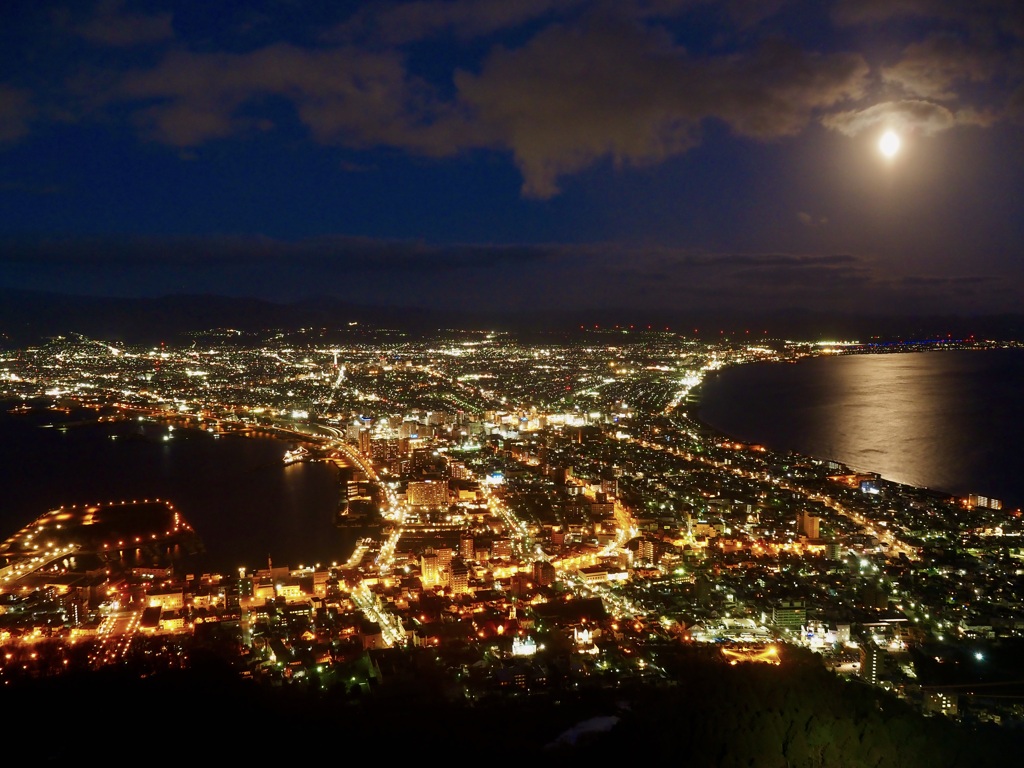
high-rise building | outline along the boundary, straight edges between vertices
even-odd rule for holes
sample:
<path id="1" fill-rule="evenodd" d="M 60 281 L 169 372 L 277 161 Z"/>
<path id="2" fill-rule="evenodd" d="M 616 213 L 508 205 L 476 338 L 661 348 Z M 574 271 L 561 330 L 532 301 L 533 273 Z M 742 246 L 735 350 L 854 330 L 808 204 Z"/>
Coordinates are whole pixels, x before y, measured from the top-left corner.
<path id="1" fill-rule="evenodd" d="M 639 540 L 636 555 L 638 561 L 645 563 L 656 563 L 661 553 L 661 549 L 660 542 L 654 539 L 643 538 Z"/>
<path id="2" fill-rule="evenodd" d="M 421 580 L 424 586 L 434 586 L 440 582 L 440 577 L 437 553 L 432 549 L 427 549 L 421 556 L 420 560 Z"/>
<path id="3" fill-rule="evenodd" d="M 399 429 L 399 433 L 402 438 L 410 438 L 422 436 L 426 433 L 425 425 L 419 423 L 414 421 L 404 421 Z"/>
<path id="4" fill-rule="evenodd" d="M 512 553 L 512 543 L 510 539 L 506 538 L 502 538 L 493 540 L 491 547 L 491 557 L 497 559 L 507 559 L 511 557 Z"/>
<path id="5" fill-rule="evenodd" d="M 450 477 L 457 480 L 466 480 L 471 479 L 471 474 L 464 462 L 458 461 L 451 461 L 447 464 Z"/>
<path id="6" fill-rule="evenodd" d="M 772 623 L 779 628 L 799 631 L 806 623 L 807 612 L 805 602 L 801 600 L 781 600 L 772 607 Z"/>
<path id="7" fill-rule="evenodd" d="M 440 547 L 435 549 L 439 570 L 445 572 L 449 571 L 452 562 L 456 552 L 451 547 Z"/>
<path id="8" fill-rule="evenodd" d="M 809 539 L 815 540 L 820 538 L 820 517 L 807 511 L 801 511 L 798 518 L 799 533 Z"/>
<path id="9" fill-rule="evenodd" d="M 553 584 L 555 580 L 555 571 L 554 567 L 550 562 L 542 560 L 534 561 L 533 568 L 533 580 L 537 585 L 544 586 Z"/>
<path id="10" fill-rule="evenodd" d="M 404 439 L 390 438 L 388 439 L 373 439 L 371 442 L 371 451 L 374 458 L 388 461 L 399 458 L 408 453 L 409 445 L 409 439 Z"/>
<path id="11" fill-rule="evenodd" d="M 459 552 L 461 557 L 465 560 L 471 560 L 475 559 L 475 544 L 474 539 L 471 535 L 465 534 L 460 537 Z"/>
<path id="12" fill-rule="evenodd" d="M 430 480 L 428 481 L 413 481 L 408 483 L 407 490 L 407 500 L 410 505 L 419 507 L 438 508 L 448 505 L 448 482 Z"/>
<path id="13" fill-rule="evenodd" d="M 860 674 L 863 679 L 872 684 L 878 684 L 881 678 L 883 661 L 884 650 L 871 641 L 862 644 L 860 648 L 861 656 L 861 667 Z"/>
<path id="14" fill-rule="evenodd" d="M 974 508 L 978 507 L 998 510 L 1002 508 L 1002 502 L 998 499 L 987 497 L 982 495 L 970 494 L 967 498 L 967 506 Z"/>
<path id="15" fill-rule="evenodd" d="M 460 558 L 454 558 L 450 565 L 450 570 L 449 585 L 453 593 L 461 594 L 469 591 L 469 566 Z"/>

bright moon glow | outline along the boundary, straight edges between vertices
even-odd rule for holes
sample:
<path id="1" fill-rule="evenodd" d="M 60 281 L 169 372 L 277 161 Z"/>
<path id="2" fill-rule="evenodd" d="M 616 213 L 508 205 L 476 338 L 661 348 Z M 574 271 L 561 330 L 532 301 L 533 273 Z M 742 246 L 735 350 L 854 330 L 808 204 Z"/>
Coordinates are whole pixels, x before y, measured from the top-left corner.
<path id="1" fill-rule="evenodd" d="M 899 151 L 901 143 L 899 136 L 892 131 L 886 131 L 882 136 L 879 142 L 879 148 L 883 155 L 891 158 Z"/>

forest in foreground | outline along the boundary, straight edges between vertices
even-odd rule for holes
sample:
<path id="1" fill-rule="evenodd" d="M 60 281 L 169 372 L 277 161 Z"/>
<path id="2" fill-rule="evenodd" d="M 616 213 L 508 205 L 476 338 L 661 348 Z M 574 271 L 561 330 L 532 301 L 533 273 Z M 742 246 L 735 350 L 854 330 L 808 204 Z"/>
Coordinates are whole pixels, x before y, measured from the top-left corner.
<path id="1" fill-rule="evenodd" d="M 125 668 L 29 681 L 0 690 L 8 743 L 25 743 L 37 760 L 56 762 L 86 755 L 100 744 L 157 755 L 169 749 L 209 757 L 262 760 L 296 758 L 324 744 L 345 758 L 371 754 L 388 761 L 459 755 L 497 765 L 578 760 L 668 760 L 687 766 L 766 768 L 953 768 L 995 763 L 1022 752 L 1024 733 L 991 724 L 963 725 L 940 716 L 926 717 L 895 696 L 826 671 L 815 655 L 789 648 L 780 667 L 744 663 L 733 667 L 705 653 L 684 652 L 664 660 L 671 679 L 660 685 L 639 682 L 545 693 L 496 696 L 471 704 L 451 696 L 427 668 L 412 665 L 364 694 L 337 686 L 321 690 L 294 686 L 271 687 L 244 680 L 217 658 L 197 659 L 189 669 L 138 677 Z"/>

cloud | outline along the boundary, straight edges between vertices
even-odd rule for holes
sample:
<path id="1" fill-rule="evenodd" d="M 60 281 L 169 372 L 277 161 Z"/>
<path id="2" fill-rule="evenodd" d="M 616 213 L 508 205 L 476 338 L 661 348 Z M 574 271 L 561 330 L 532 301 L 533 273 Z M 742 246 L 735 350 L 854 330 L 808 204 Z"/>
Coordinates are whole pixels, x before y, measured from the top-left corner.
<path id="1" fill-rule="evenodd" d="M 699 141 L 701 121 L 711 118 L 722 120 L 738 134 L 759 139 L 774 139 L 799 133 L 816 110 L 862 95 L 868 65 L 859 56 L 846 54 L 816 55 L 783 44 L 766 44 L 751 54 L 695 58 L 676 45 L 665 30 L 599 19 L 577 26 L 552 25 L 516 51 L 498 47 L 485 61 L 478 75 L 459 71 L 454 77 L 460 96 L 484 125 L 483 136 L 493 136 L 496 145 L 510 149 L 524 178 L 523 193 L 541 199 L 557 194 L 559 177 L 581 171 L 606 157 L 617 165 L 657 163 L 694 147 Z"/>
<path id="2" fill-rule="evenodd" d="M 917 132 L 927 136 L 931 136 L 959 125 L 989 126 L 995 120 L 993 115 L 968 109 L 955 112 L 944 106 L 923 100 L 904 100 L 879 103 L 863 109 L 843 111 L 824 116 L 820 121 L 827 127 L 849 136 L 855 136 L 879 126 L 883 126 L 902 131 Z"/>
<path id="3" fill-rule="evenodd" d="M 0 83 L 0 144 L 16 141 L 28 134 L 30 121 L 34 118 L 36 112 L 28 92 L 23 90 Z"/>
<path id="4" fill-rule="evenodd" d="M 901 278 L 896 282 L 903 286 L 940 286 L 954 288 L 959 288 L 967 286 L 984 286 L 996 282 L 996 278 L 989 276 L 962 276 L 942 277 L 914 275 Z"/>
<path id="5" fill-rule="evenodd" d="M 121 268 L 184 264 L 196 269 L 218 265 L 317 266 L 322 268 L 341 267 L 352 273 L 446 273 L 468 269 L 491 268 L 506 264 L 523 265 L 545 261 L 558 252 L 556 248 L 544 246 L 494 245 L 434 245 L 413 241 L 397 241 L 341 236 L 327 236 L 288 241 L 259 235 L 162 237 L 158 236 L 116 236 L 72 237 L 74 238 L 28 237 L 0 240 L 0 263 L 39 263 Z"/>
<path id="6" fill-rule="evenodd" d="M 896 64 L 882 68 L 882 78 L 884 82 L 898 86 L 911 95 L 928 99 L 949 100 L 957 96 L 952 86 L 967 82 L 980 82 L 990 79 L 998 71 L 1001 54 L 988 47 L 971 46 L 952 36 L 942 35 L 931 37 L 921 42 L 912 44 L 905 49 L 901 59 Z"/>
<path id="7" fill-rule="evenodd" d="M 150 138 L 181 148 L 274 125 L 271 112 L 260 108 L 270 96 L 289 101 L 316 141 L 355 148 L 392 147 L 435 158 L 481 147 L 510 152 L 523 176 L 523 194 L 543 199 L 559 192 L 559 180 L 608 158 L 618 166 L 656 164 L 698 144 L 702 120 L 719 119 L 740 135 L 767 141 L 799 133 L 817 111 L 862 94 L 868 67 L 860 56 L 848 54 L 819 55 L 778 43 L 766 44 L 751 53 L 696 58 L 674 44 L 667 30 L 597 16 L 575 26 L 551 25 L 519 49 L 494 48 L 477 73 L 457 71 L 453 78 L 458 93 L 443 99 L 436 88 L 408 72 L 404 55 L 396 49 L 370 50 L 353 47 L 306 49 L 282 43 L 245 53 L 170 52 L 152 69 L 129 72 L 108 95 L 106 100 L 136 102 L 135 120 Z"/>
<path id="8" fill-rule="evenodd" d="M 803 225 L 811 228 L 824 226 L 828 223 L 828 219 L 825 217 L 816 217 L 804 211 L 797 212 L 797 220 Z"/>
<path id="9" fill-rule="evenodd" d="M 833 10 L 833 18 L 839 25 L 856 25 L 873 23 L 904 16 L 919 17 L 944 18 L 958 13 L 952 3 L 945 0 L 837 0 Z"/>
<path id="10" fill-rule="evenodd" d="M 209 290 L 280 300 L 332 294 L 347 295 L 356 279 L 362 303 L 476 310 L 522 310 L 620 308 L 663 313 L 685 309 L 754 312 L 793 308 L 843 312 L 888 312 L 896 305 L 907 312 L 1012 311 L 1019 303 L 1020 281 L 983 275 L 893 274 L 892 265 L 850 253 L 714 253 L 675 248 L 620 245 L 504 245 L 482 244 L 437 245 L 411 241 L 388 241 L 338 236 L 289 241 L 257 236 L 175 237 L 109 237 L 0 239 L 2 285 L 77 291 L 89 288 L 98 294 L 151 295 Z"/>
<path id="11" fill-rule="evenodd" d="M 938 22 L 945 26 L 957 25 L 991 41 L 1006 34 L 1019 38 L 1024 37 L 1024 5 L 1017 0 L 972 0 L 968 3 L 961 0 L 838 0 L 833 7 L 832 19 L 839 26 L 878 25 L 894 19 L 904 19 L 927 23 Z"/>
<path id="12" fill-rule="evenodd" d="M 360 150 L 391 148 L 419 156 L 439 158 L 482 149 L 509 154 L 522 177 L 521 194 L 542 200 L 558 195 L 565 179 L 605 162 L 618 168 L 656 165 L 698 146 L 708 120 L 725 125 L 734 135 L 766 142 L 796 135 L 813 121 L 852 136 L 882 123 L 932 136 L 957 125 L 991 126 L 1002 113 L 991 107 L 952 103 L 962 85 L 990 84 L 1010 66 L 971 33 L 950 31 L 904 47 L 899 59 L 879 70 L 883 83 L 909 97 L 851 109 L 867 95 L 871 73 L 863 55 L 848 52 L 820 53 L 754 35 L 748 27 L 784 10 L 788 1 L 731 0 L 715 18 L 743 29 L 738 42 L 728 29 L 709 52 L 687 50 L 662 21 L 709 13 L 709 0 L 643 0 L 590 4 L 577 0 L 525 0 L 520 4 L 493 0 L 417 0 L 413 2 L 368 6 L 354 15 L 328 46 L 306 47 L 281 42 L 242 52 L 170 50 L 153 67 L 126 72 L 100 99 L 114 114 L 127 101 L 132 119 L 147 138 L 186 150 L 214 140 L 266 131 L 298 118 L 315 142 Z M 477 42 L 511 29 L 531 32 L 514 46 L 473 43 L 474 63 L 443 73 L 417 74 L 422 58 L 400 47 L 443 34 Z M 850 23 L 891 14 L 962 19 L 955 4 L 931 0 L 895 0 L 886 3 L 840 2 L 835 13 Z M 126 16 L 116 2 L 99 15 L 119 19 Z M 981 4 L 992 15 L 1004 6 L 990 0 Z M 1005 106 L 1016 115 L 1016 99 Z M 1007 96 L 996 98 L 1001 111 Z"/>
<path id="13" fill-rule="evenodd" d="M 748 29 L 777 14 L 793 0 L 649 0 L 617 0 L 613 3 L 594 3 L 587 0 L 519 0 L 513 3 L 506 0 L 417 0 L 408 2 L 366 5 L 335 30 L 327 35 L 327 39 L 350 42 L 359 39 L 371 39 L 379 43 L 399 46 L 444 35 L 450 35 L 463 42 L 517 29 L 541 21 L 569 21 L 597 6 L 612 8 L 617 16 L 624 19 L 660 19 L 681 18 L 697 9 L 720 5 L 739 28 Z"/>
<path id="14" fill-rule="evenodd" d="M 243 54 L 172 51 L 154 69 L 129 72 L 106 98 L 148 103 L 137 111 L 136 120 L 154 139 L 179 147 L 188 147 L 242 132 L 269 127 L 268 118 L 251 116 L 269 96 L 287 99 L 317 141 L 354 147 L 395 146 L 428 155 L 448 154 L 460 146 L 444 135 L 456 118 L 451 106 L 438 102 L 427 84 L 407 75 L 401 55 L 395 51 L 371 52 L 351 48 L 307 49 L 281 43 Z"/>
<path id="15" fill-rule="evenodd" d="M 1014 122 L 1018 124 L 1024 124 L 1024 84 L 1022 84 L 1011 94 L 1007 102 L 1006 112 L 1009 118 Z"/>
<path id="16" fill-rule="evenodd" d="M 388 45 L 402 45 L 444 34 L 450 34 L 461 40 L 469 40 L 499 32 L 517 28 L 526 23 L 548 16 L 570 12 L 584 5 L 584 0 L 519 0 L 512 2 L 505 0 L 418 0 L 413 2 L 378 4 L 364 7 L 329 37 L 336 39 L 349 40 L 366 36 Z"/>
<path id="17" fill-rule="evenodd" d="M 150 16 L 123 12 L 123 0 L 104 0 L 98 4 L 96 15 L 88 21 L 76 27 L 75 30 L 80 36 L 93 43 L 117 47 L 126 47 L 163 42 L 174 38 L 171 13 L 163 13 Z"/>
<path id="18" fill-rule="evenodd" d="M 731 0 L 726 6 L 732 18 L 743 28 L 750 28 L 774 16 L 791 4 L 793 0 Z"/>
<path id="19" fill-rule="evenodd" d="M 851 254 L 798 254 L 776 253 L 719 253 L 715 254 L 703 253 L 696 254 L 670 250 L 666 250 L 663 263 L 678 267 L 693 267 L 719 269 L 738 267 L 746 268 L 801 269 L 809 267 L 818 268 L 849 268 L 857 266 L 861 261 Z"/>
<path id="20" fill-rule="evenodd" d="M 686 307 L 705 310 L 718 309 L 733 311 L 767 311 L 792 307 L 843 311 L 861 309 L 874 300 L 870 294 L 879 281 L 874 262 L 851 254 L 725 253 L 693 252 L 667 248 L 645 250 L 604 248 L 591 250 L 585 262 L 573 260 L 578 277 L 572 287 L 576 291 L 565 300 L 581 303 L 603 291 L 610 306 L 626 297 L 637 297 L 647 307 Z"/>

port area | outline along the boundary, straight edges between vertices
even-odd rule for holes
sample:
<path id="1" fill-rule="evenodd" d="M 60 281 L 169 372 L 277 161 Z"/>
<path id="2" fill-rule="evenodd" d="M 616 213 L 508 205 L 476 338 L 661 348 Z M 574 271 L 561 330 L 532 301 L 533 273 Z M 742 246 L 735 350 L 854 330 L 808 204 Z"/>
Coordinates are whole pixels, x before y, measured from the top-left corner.
<path id="1" fill-rule="evenodd" d="M 0 590 L 7 592 L 18 588 L 35 589 L 52 586 L 64 591 L 78 581 L 98 572 L 105 576 L 118 567 L 161 571 L 170 568 L 173 560 L 186 554 L 195 554 L 202 547 L 192 527 L 169 501 L 158 499 L 141 499 L 66 506 L 51 510 L 20 530 L 0 544 Z"/>

